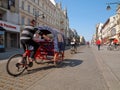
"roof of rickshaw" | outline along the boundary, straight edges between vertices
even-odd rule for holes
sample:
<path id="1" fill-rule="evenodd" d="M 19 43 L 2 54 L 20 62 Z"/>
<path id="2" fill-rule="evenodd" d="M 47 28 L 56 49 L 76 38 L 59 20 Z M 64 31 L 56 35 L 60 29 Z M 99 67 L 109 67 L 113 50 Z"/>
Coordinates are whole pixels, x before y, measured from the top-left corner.
<path id="1" fill-rule="evenodd" d="M 39 25 L 38 30 L 41 30 L 43 33 L 48 34 L 52 33 L 52 34 L 56 35 L 57 33 L 61 33 L 59 30 L 52 28 L 48 26 L 40 26 Z"/>

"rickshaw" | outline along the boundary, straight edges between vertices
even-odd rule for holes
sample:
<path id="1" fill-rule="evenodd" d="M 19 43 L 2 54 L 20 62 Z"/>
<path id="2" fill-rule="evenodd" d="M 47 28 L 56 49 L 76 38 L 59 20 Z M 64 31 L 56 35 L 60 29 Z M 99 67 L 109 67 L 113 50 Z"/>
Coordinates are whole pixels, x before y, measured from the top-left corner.
<path id="1" fill-rule="evenodd" d="M 58 53 L 58 55 L 56 59 L 57 59 L 57 64 L 59 64 L 63 61 L 64 57 L 64 49 L 63 51 L 59 51 L 58 40 L 57 34 L 61 34 L 64 38 L 64 35 L 60 32 L 59 31 L 59 30 L 54 29 L 47 26 L 42 26 L 38 27 L 38 29 L 39 30 L 44 34 L 48 35 L 49 37 L 51 34 L 51 38 L 50 36 L 51 40 L 50 41 L 42 40 L 39 42 L 40 45 L 36 52 L 35 57 L 34 55 L 35 61 L 34 59 L 35 63 L 40 64 L 48 63 L 52 63 L 54 62 L 53 59 L 56 52 Z M 8 73 L 9 74 L 13 76 L 18 76 L 22 74 L 27 68 L 32 67 L 28 65 L 29 61 L 29 58 L 32 51 L 32 50 L 28 48 L 23 54 L 16 54 L 10 57 L 7 63 L 6 69 Z M 18 63 L 18 60 L 22 60 L 22 64 Z"/>

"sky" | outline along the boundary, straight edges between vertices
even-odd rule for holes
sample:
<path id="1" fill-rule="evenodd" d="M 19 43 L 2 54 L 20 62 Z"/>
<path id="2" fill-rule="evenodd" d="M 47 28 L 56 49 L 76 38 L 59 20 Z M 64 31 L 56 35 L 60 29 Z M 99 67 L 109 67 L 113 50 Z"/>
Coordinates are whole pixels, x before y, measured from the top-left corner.
<path id="1" fill-rule="evenodd" d="M 111 4 L 110 7 L 111 5 L 111 10 L 106 10 L 107 4 L 108 3 L 120 2 L 119 0 L 55 0 L 56 3 L 61 2 L 63 10 L 65 8 L 67 8 L 67 10 L 69 21 L 69 27 L 76 30 L 78 34 L 79 35 L 84 36 L 84 37 L 86 41 L 90 41 L 92 38 L 93 34 L 94 34 L 96 29 L 95 28 L 96 24 L 101 23 L 103 23 L 104 24 L 108 19 L 110 17 L 114 15 L 115 15 L 117 7 L 117 4 Z"/>

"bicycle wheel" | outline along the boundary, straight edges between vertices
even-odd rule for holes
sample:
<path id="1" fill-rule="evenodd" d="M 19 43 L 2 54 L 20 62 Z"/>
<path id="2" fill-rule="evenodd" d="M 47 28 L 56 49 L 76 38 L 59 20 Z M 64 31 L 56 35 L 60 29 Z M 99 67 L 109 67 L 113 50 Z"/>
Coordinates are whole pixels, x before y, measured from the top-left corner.
<path id="1" fill-rule="evenodd" d="M 62 52 L 59 52 L 59 57 L 60 61 L 63 61 L 64 60 L 64 56 Z"/>
<path id="2" fill-rule="evenodd" d="M 74 47 L 71 47 L 71 51 L 70 49 L 71 54 L 75 53 L 75 51 Z"/>
<path id="3" fill-rule="evenodd" d="M 114 49 L 117 51 L 119 51 L 120 49 L 120 47 L 118 46 Z"/>
<path id="4" fill-rule="evenodd" d="M 26 66 L 27 62 L 25 58 L 22 57 L 22 54 L 15 54 L 17 55 L 12 55 L 14 56 L 10 57 L 7 63 L 6 69 L 9 75 L 16 76 L 18 76 L 23 73 L 26 68 Z M 19 61 L 19 60 L 23 62 L 21 64 L 17 62 Z"/>
<path id="5" fill-rule="evenodd" d="M 75 47 L 75 49 L 74 53 L 77 53 L 77 47 Z"/>
<path id="6" fill-rule="evenodd" d="M 40 64 L 42 64 L 44 59 L 37 58 L 36 60 L 35 58 L 35 63 Z"/>
<path id="7" fill-rule="evenodd" d="M 109 47 L 108 45 L 107 50 L 110 50 L 110 46 Z"/>
<path id="8" fill-rule="evenodd" d="M 108 50 L 110 51 L 114 50 L 114 47 L 112 46 L 108 46 L 107 49 Z"/>

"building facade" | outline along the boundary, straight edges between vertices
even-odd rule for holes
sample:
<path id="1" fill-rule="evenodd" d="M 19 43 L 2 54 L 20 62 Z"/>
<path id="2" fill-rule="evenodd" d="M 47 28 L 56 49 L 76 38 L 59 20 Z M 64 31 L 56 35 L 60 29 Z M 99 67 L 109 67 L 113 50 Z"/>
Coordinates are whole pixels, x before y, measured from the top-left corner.
<path id="1" fill-rule="evenodd" d="M 0 28 L 0 48 L 2 48 L 4 52 L 4 50 L 10 48 L 19 48 L 20 46 L 20 41 L 19 39 L 21 30 L 23 29 L 24 25 L 29 25 L 31 20 L 34 19 L 37 21 L 36 27 L 42 25 L 51 27 L 56 29 L 59 30 L 65 34 L 66 38 L 69 37 L 69 20 L 67 14 L 67 9 L 62 9 L 61 3 L 57 3 L 53 0 L 0 0 L 0 27 L 4 28 L 3 29 L 2 31 Z"/>
<path id="2" fill-rule="evenodd" d="M 19 37 L 20 29 L 18 23 L 18 16 L 19 18 L 18 10 L 19 12 L 18 7 L 18 0 L 0 0 L 0 28 L 1 26 L 4 30 L 4 33 L 1 29 L 0 32 L 0 38 L 1 40 L 0 47 L 2 50 L 0 51 L 4 51 L 9 48 L 18 48 L 19 46 Z"/>
<path id="3" fill-rule="evenodd" d="M 25 25 L 29 25 L 30 21 L 33 19 L 35 19 L 37 21 L 37 25 L 35 26 L 39 26 L 42 25 L 51 27 L 61 31 L 65 34 L 66 34 L 65 37 L 67 34 L 68 27 L 69 25 L 67 13 L 67 10 L 63 10 L 61 7 L 61 3 L 57 3 L 53 0 L 19 0 L 19 16 L 20 14 L 19 22 L 22 28 Z"/>
<path id="4" fill-rule="evenodd" d="M 102 28 L 102 36 L 104 44 L 106 44 L 110 42 L 110 40 L 115 39 L 115 38 L 119 41 L 118 33 L 119 31 L 119 24 L 117 23 L 118 19 L 118 16 L 116 15 L 112 16 L 104 23 L 104 24 Z"/>

